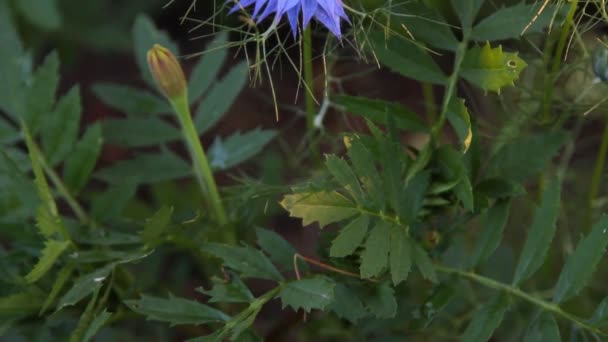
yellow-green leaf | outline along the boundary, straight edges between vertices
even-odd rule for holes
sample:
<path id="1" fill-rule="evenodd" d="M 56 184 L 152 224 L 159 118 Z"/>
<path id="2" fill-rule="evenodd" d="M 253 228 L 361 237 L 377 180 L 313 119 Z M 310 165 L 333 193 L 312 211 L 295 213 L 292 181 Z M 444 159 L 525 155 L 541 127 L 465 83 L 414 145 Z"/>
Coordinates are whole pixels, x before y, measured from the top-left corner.
<path id="1" fill-rule="evenodd" d="M 321 228 L 331 223 L 340 221 L 352 217 L 358 213 L 356 206 L 344 196 L 337 192 L 318 192 L 314 193 L 298 193 L 285 196 L 280 203 L 290 214 L 291 217 L 303 218 L 303 225 L 306 226 L 314 222 L 318 221 Z"/>
<path id="2" fill-rule="evenodd" d="M 32 283 L 37 281 L 49 271 L 56 261 L 66 249 L 70 243 L 66 241 L 48 240 L 46 243 L 38 262 L 34 267 L 25 277 L 25 278 L 28 283 Z"/>

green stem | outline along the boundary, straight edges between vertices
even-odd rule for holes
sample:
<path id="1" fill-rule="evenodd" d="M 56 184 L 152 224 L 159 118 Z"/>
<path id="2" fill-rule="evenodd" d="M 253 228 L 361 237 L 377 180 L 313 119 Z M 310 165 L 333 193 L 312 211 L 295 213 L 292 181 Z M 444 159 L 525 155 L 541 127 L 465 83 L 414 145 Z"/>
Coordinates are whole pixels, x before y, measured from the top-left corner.
<path id="1" fill-rule="evenodd" d="M 84 209 L 80 206 L 79 202 L 75 199 L 53 168 L 49 166 L 45 158 L 41 156 L 40 161 L 41 165 L 47 175 L 61 196 L 72 210 L 82 225 L 92 223 L 92 221 Z"/>
<path id="2" fill-rule="evenodd" d="M 602 336 L 608 336 L 608 335 L 599 329 L 588 324 L 583 319 L 573 315 L 564 311 L 557 305 L 543 300 L 529 294 L 517 288 L 474 273 L 436 264 L 435 269 L 440 272 L 450 274 L 454 274 L 466 278 L 486 287 L 491 288 L 498 291 L 502 291 L 508 294 L 528 302 L 544 310 L 552 313 L 574 323 L 582 328 Z"/>
<path id="3" fill-rule="evenodd" d="M 320 160 L 318 149 L 314 140 L 314 133 L 315 131 L 314 120 L 316 112 L 316 105 L 314 97 L 314 75 L 312 57 L 312 35 L 310 25 L 304 30 L 303 41 L 303 64 L 304 72 L 305 94 L 306 117 L 307 131 L 307 135 L 310 142 L 310 149 L 313 159 Z"/>
<path id="4" fill-rule="evenodd" d="M 564 51 L 570 31 L 574 22 L 574 18 L 579 0 L 572 0 L 570 3 L 570 7 L 559 37 L 556 49 L 553 53 L 553 57 L 550 71 L 545 89 L 545 92 L 543 100 L 543 121 L 546 123 L 550 121 L 551 111 L 553 96 L 555 79 L 560 68 Z M 548 44 L 545 52 L 545 56 L 551 56 L 551 50 L 552 44 Z"/>
<path id="5" fill-rule="evenodd" d="M 600 148 L 597 155 L 593 173 L 591 180 L 586 211 L 583 224 L 584 222 L 583 228 L 588 229 L 591 225 L 593 208 L 593 204 L 599 192 L 600 186 L 601 181 L 606 159 L 606 155 L 608 152 L 608 119 L 606 119 L 605 126 L 602 137 Z"/>
<path id="6" fill-rule="evenodd" d="M 227 224 L 227 217 L 210 167 L 204 151 L 201 145 L 199 137 L 193 122 L 187 98 L 187 95 L 173 100 L 172 99 L 171 103 L 177 115 L 192 158 L 194 171 L 200 186 L 218 221 L 222 225 Z"/>
<path id="7" fill-rule="evenodd" d="M 422 82 L 422 91 L 428 119 L 431 123 L 435 123 L 437 119 L 436 107 L 435 100 L 436 102 L 433 86 L 430 82 Z"/>

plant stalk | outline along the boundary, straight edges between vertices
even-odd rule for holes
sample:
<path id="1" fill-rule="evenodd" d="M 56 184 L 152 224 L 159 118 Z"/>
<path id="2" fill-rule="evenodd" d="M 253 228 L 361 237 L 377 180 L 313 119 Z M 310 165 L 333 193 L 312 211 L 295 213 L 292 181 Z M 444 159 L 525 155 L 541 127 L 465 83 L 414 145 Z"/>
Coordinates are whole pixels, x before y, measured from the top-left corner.
<path id="1" fill-rule="evenodd" d="M 316 111 L 316 102 L 314 96 L 314 74 L 312 56 L 312 35 L 310 26 L 305 28 L 303 38 L 303 64 L 304 72 L 305 94 L 306 123 L 307 127 L 307 136 L 310 144 L 309 146 L 311 154 L 316 161 L 320 160 L 318 147 L 314 140 L 315 127 L 314 122 Z"/>

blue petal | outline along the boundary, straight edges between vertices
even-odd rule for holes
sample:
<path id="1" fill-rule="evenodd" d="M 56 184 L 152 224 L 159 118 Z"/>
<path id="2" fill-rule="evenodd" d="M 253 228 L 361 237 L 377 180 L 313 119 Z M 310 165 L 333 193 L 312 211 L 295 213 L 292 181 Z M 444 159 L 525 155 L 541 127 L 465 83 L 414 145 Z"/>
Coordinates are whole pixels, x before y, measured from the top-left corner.
<path id="1" fill-rule="evenodd" d="M 232 7 L 228 14 L 232 14 L 237 11 L 241 9 L 249 6 L 255 2 L 257 0 L 244 0 L 240 1 Z M 235 3 L 234 2 L 233 0 L 227 0 L 227 2 Z"/>
<path id="2" fill-rule="evenodd" d="M 295 39 L 297 35 L 298 27 L 297 27 L 300 8 L 299 6 L 295 6 L 293 7 L 287 11 L 287 14 L 290 25 L 294 38 Z"/>
<path id="3" fill-rule="evenodd" d="M 336 18 L 329 15 L 323 8 L 319 6 L 315 14 L 315 18 L 328 28 L 338 39 L 341 39 L 341 34 L 339 18 L 340 17 Z"/>
<path id="4" fill-rule="evenodd" d="M 277 0 L 268 0 L 268 2 L 265 9 L 259 16 L 255 18 L 256 22 L 259 22 L 263 20 L 271 14 L 275 12 L 276 12 L 277 4 Z"/>
<path id="5" fill-rule="evenodd" d="M 317 8 L 317 0 L 302 0 L 303 22 L 303 27 L 307 27 L 310 21 L 314 15 Z"/>

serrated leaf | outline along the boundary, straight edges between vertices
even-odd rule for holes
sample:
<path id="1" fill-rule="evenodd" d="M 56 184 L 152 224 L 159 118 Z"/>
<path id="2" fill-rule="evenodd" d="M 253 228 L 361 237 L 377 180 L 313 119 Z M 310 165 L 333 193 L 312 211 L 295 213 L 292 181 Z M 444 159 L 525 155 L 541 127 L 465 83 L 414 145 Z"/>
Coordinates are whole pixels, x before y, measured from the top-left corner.
<path id="1" fill-rule="evenodd" d="M 116 264 L 110 264 L 97 270 L 82 276 L 77 279 L 72 287 L 61 298 L 56 308 L 56 312 L 68 306 L 74 305 L 100 288 L 107 277 L 113 270 Z"/>
<path id="2" fill-rule="evenodd" d="M 102 221 L 120 216 L 131 199 L 135 196 L 137 188 L 137 184 L 127 179 L 123 183 L 112 185 L 103 192 L 96 194 L 91 203 L 91 215 L 98 220 Z"/>
<path id="3" fill-rule="evenodd" d="M 67 241 L 47 240 L 45 243 L 45 248 L 42 250 L 41 255 L 38 261 L 32 270 L 25 276 L 25 280 L 29 283 L 33 283 L 37 281 L 45 275 L 51 268 L 67 248 L 71 244 Z"/>
<path id="4" fill-rule="evenodd" d="M 192 173 L 192 169 L 188 163 L 174 153 L 165 149 L 158 153 L 142 153 L 135 156 L 135 158 L 116 162 L 112 165 L 95 172 L 94 177 L 105 181 L 111 184 L 119 184 L 127 181 L 136 182 L 140 184 L 158 183 L 164 181 L 173 180 L 190 176 Z"/>
<path id="5" fill-rule="evenodd" d="M 400 195 L 401 197 L 399 211 L 400 218 L 403 225 L 407 225 L 414 222 L 423 206 L 427 190 L 429 186 L 430 178 L 430 173 L 426 172 L 422 172 L 417 174 L 407 183 Z"/>
<path id="6" fill-rule="evenodd" d="M 96 123 L 88 128 L 81 139 L 76 144 L 72 152 L 66 159 L 63 172 L 63 178 L 66 185 L 73 193 L 78 193 L 88 182 L 98 160 L 103 145 L 102 130 L 100 124 Z"/>
<path id="7" fill-rule="evenodd" d="M 384 194 L 380 177 L 375 165 L 375 161 L 371 152 L 358 138 L 350 140 L 351 147 L 349 148 L 347 153 L 354 169 L 359 178 L 366 193 L 370 198 L 371 203 L 371 207 L 380 207 L 384 205 Z"/>
<path id="8" fill-rule="evenodd" d="M 112 313 L 108 312 L 106 308 L 94 317 L 94 318 L 89 325 L 83 337 L 82 341 L 86 342 L 91 340 L 111 317 Z"/>
<path id="9" fill-rule="evenodd" d="M 217 136 L 207 153 L 211 167 L 216 170 L 225 170 L 238 165 L 246 161 L 262 151 L 265 146 L 276 136 L 277 132 L 273 130 L 264 130 L 257 128 L 242 134 L 239 132 L 233 134 L 225 139 L 223 139 Z"/>
<path id="10" fill-rule="evenodd" d="M 159 118 L 151 117 L 132 117 L 123 119 L 108 119 L 104 120 L 102 125 L 103 129 L 103 134 L 108 143 L 122 146 L 133 147 L 140 147 L 164 144 L 181 139 L 182 134 L 180 130 L 176 127 Z"/>
<path id="11" fill-rule="evenodd" d="M 42 166 L 42 156 L 29 131 L 25 125 L 23 129 L 27 148 L 32 166 L 32 170 L 34 174 L 34 182 L 42 203 L 53 217 L 59 217 L 58 211 L 54 199 L 47 182 Z"/>
<path id="12" fill-rule="evenodd" d="M 390 244 L 390 224 L 379 220 L 371 230 L 369 235 L 365 243 L 365 248 L 361 255 L 360 273 L 362 278 L 370 278 L 378 275 L 387 268 Z"/>
<path id="13" fill-rule="evenodd" d="M 397 310 L 397 302 L 395 298 L 394 291 L 388 283 L 384 283 L 379 286 L 375 286 L 372 293 L 371 293 L 363 299 L 365 305 L 376 318 L 385 319 L 395 317 Z"/>
<path id="14" fill-rule="evenodd" d="M 504 295 L 500 295 L 491 302 L 485 304 L 476 312 L 461 338 L 462 341 L 488 341 L 492 336 L 494 332 L 502 322 L 505 313 L 509 307 L 509 299 Z"/>
<path id="15" fill-rule="evenodd" d="M 589 235 L 582 240 L 577 246 L 573 254 L 568 257 L 566 264 L 562 270 L 556 286 L 553 301 L 559 303 L 564 301 L 574 296 L 587 285 L 597 265 L 605 253 L 606 245 L 608 245 L 608 216 L 603 216 L 593 227 Z"/>
<path id="16" fill-rule="evenodd" d="M 339 158 L 334 155 L 326 155 L 326 159 L 325 164 L 328 170 L 340 185 L 346 188 L 353 197 L 357 203 L 362 204 L 364 203 L 364 197 L 363 192 L 356 175 L 347 162 L 343 159 Z"/>
<path id="17" fill-rule="evenodd" d="M 539 173 L 554 156 L 567 140 L 568 136 L 562 132 L 547 132 L 530 136 L 526 136 L 504 145 L 491 159 L 488 172 L 490 174 L 510 180 L 521 182 Z"/>
<path id="18" fill-rule="evenodd" d="M 466 30 L 471 27 L 481 7 L 485 0 L 451 0 L 452 5 L 455 11 L 458 15 L 460 19 L 462 27 Z"/>
<path id="19" fill-rule="evenodd" d="M 49 238 L 56 234 L 60 233 L 62 229 L 63 224 L 59 216 L 54 216 L 49 210 L 46 206 L 42 205 L 37 208 L 36 214 L 36 225 L 39 231 L 44 238 Z"/>
<path id="20" fill-rule="evenodd" d="M 247 80 L 247 76 L 248 66 L 246 62 L 241 62 L 233 67 L 222 79 L 216 82 L 208 92 L 205 97 L 200 103 L 194 117 L 194 122 L 196 129 L 199 134 L 203 134 L 213 127 L 228 110 L 236 99 L 245 85 Z"/>
<path id="21" fill-rule="evenodd" d="M 208 44 L 205 48 L 206 51 L 195 65 L 189 77 L 188 93 L 191 103 L 197 101 L 212 84 L 216 79 L 220 71 L 226 57 L 228 50 L 222 46 L 227 42 L 228 34 L 223 31 L 219 31 L 213 41 Z"/>
<path id="22" fill-rule="evenodd" d="M 139 300 L 127 300 L 123 302 L 132 310 L 145 316 L 149 320 L 154 320 L 168 322 L 172 325 L 187 324 L 194 324 L 196 325 L 228 321 L 230 317 L 216 309 L 198 302 L 177 297 L 170 295 L 167 299 L 153 296 L 143 295 Z"/>
<path id="23" fill-rule="evenodd" d="M 467 152 L 471 144 L 473 136 L 471 126 L 470 114 L 464 100 L 454 97 L 450 104 L 446 113 L 446 116 L 448 120 L 458 136 L 462 145 L 463 154 Z"/>
<path id="24" fill-rule="evenodd" d="M 101 101 L 112 108 L 117 110 L 125 114 L 134 115 L 155 115 L 170 112 L 171 108 L 166 100 L 147 91 L 123 85 L 108 83 L 95 83 L 92 88 L 93 92 Z"/>
<path id="25" fill-rule="evenodd" d="M 337 283 L 334 289 L 334 301 L 329 305 L 328 309 L 334 311 L 338 316 L 347 320 L 353 323 L 368 315 L 363 303 L 356 292 L 347 286 Z"/>
<path id="26" fill-rule="evenodd" d="M 225 266 L 232 269 L 241 274 L 242 277 L 246 277 L 272 280 L 280 282 L 283 278 L 279 272 L 266 256 L 259 251 L 248 246 L 239 247 L 215 243 L 209 243 L 204 246 L 203 250 L 214 255 L 223 260 Z"/>
<path id="27" fill-rule="evenodd" d="M 551 341 L 560 342 L 561 338 L 558 326 L 552 314 L 545 312 L 539 312 L 534 319 L 530 324 L 527 330 L 524 338 L 524 342 L 538 342 Z"/>
<path id="28" fill-rule="evenodd" d="M 514 81 L 518 79 L 520 74 L 527 65 L 525 61 L 519 57 L 517 53 L 507 53 L 502 51 L 502 46 L 492 48 L 488 42 L 482 47 L 476 46 L 467 51 L 462 63 L 460 75 L 468 81 L 476 85 L 485 91 L 492 91 L 500 94 L 500 90 L 504 87 L 514 85 Z"/>
<path id="29" fill-rule="evenodd" d="M 0 1 L 0 61 L 0 74 L 4 78 L 0 85 L 0 109 L 16 119 L 23 114 L 24 85 L 22 72 L 24 63 L 27 59 L 24 55 L 23 47 L 16 30 L 9 6 L 8 1 Z"/>
<path id="30" fill-rule="evenodd" d="M 409 131 L 418 132 L 428 132 L 429 128 L 419 115 L 400 104 L 377 99 L 373 99 L 361 97 L 341 95 L 333 99 L 338 104 L 344 107 L 347 112 L 360 116 L 380 124 L 387 125 L 387 115 L 391 116 L 397 128 Z"/>
<path id="31" fill-rule="evenodd" d="M 74 265 L 68 264 L 61 269 L 55 278 L 53 285 L 40 310 L 39 315 L 40 316 L 53 304 L 55 300 L 70 278 L 74 269 Z"/>
<path id="32" fill-rule="evenodd" d="M 447 78 L 428 53 L 421 47 L 408 40 L 397 36 L 388 37 L 382 32 L 376 31 L 369 34 L 370 44 L 374 54 L 380 62 L 399 74 L 419 81 L 437 84 L 444 84 Z"/>
<path id="33" fill-rule="evenodd" d="M 132 32 L 134 44 L 134 50 L 137 64 L 143 79 L 149 84 L 154 87 L 156 87 L 149 70 L 146 57 L 148 50 L 152 48 L 154 44 L 159 44 L 176 54 L 179 55 L 179 50 L 176 44 L 172 42 L 166 32 L 158 30 L 150 18 L 143 14 L 139 14 L 135 19 L 135 21 Z"/>
<path id="34" fill-rule="evenodd" d="M 258 227 L 256 227 L 257 244 L 261 247 L 263 251 L 267 253 L 272 261 L 288 270 L 292 270 L 294 261 L 293 262 L 294 256 L 297 252 L 292 245 L 277 233 L 271 230 Z"/>
<path id="35" fill-rule="evenodd" d="M 211 303 L 249 303 L 256 299 L 255 298 L 247 287 L 237 275 L 231 274 L 230 280 L 228 282 L 214 277 L 212 280 L 214 284 L 211 290 L 204 290 L 204 288 L 196 288 L 197 291 L 211 297 L 208 302 Z"/>
<path id="36" fill-rule="evenodd" d="M 517 285 L 531 277 L 543 264 L 551 243 L 556 231 L 556 224 L 560 213 L 561 187 L 559 180 L 553 180 L 547 187 L 543 193 L 540 207 L 536 209 L 533 221 L 529 231 L 527 240 L 521 253 L 516 269 L 513 284 Z"/>
<path id="37" fill-rule="evenodd" d="M 45 128 L 41 131 L 42 143 L 42 149 L 47 159 L 52 166 L 65 159 L 72 150 L 78 135 L 81 112 L 81 100 L 80 91 L 78 86 L 73 86 L 70 91 L 59 100 L 53 113 L 49 116 L 45 122 Z"/>
<path id="38" fill-rule="evenodd" d="M 40 305 L 44 299 L 44 293 L 36 287 L 25 287 L 20 292 L 0 297 L 0 317 L 9 316 L 16 316 L 32 314 L 36 313 L 40 309 Z"/>
<path id="39" fill-rule="evenodd" d="M 280 203 L 283 208 L 289 212 L 291 217 L 302 218 L 304 227 L 318 221 L 321 228 L 331 223 L 347 219 L 359 213 L 354 203 L 350 202 L 346 197 L 336 192 L 318 192 L 316 193 L 298 193 L 285 196 Z"/>
<path id="40" fill-rule="evenodd" d="M 17 8 L 28 21 L 46 31 L 53 31 L 59 29 L 62 23 L 62 16 L 57 4 L 57 0 L 20 0 L 15 3 Z"/>
<path id="41" fill-rule="evenodd" d="M 500 8 L 474 26 L 471 36 L 472 40 L 483 41 L 504 40 L 512 38 L 518 38 L 526 28 L 525 34 L 542 32 L 554 19 L 555 12 L 559 5 L 552 5 L 546 6 L 541 13 L 540 7 L 546 5 L 540 2 L 528 4 L 521 2 L 513 6 Z"/>
<path id="42" fill-rule="evenodd" d="M 437 277 L 432 261 L 425 250 L 416 243 L 411 243 L 412 247 L 412 257 L 415 264 L 417 268 L 421 273 L 422 277 L 436 284 L 438 281 Z"/>
<path id="43" fill-rule="evenodd" d="M 392 225 L 391 229 L 389 255 L 389 260 L 391 276 L 394 286 L 396 286 L 407 279 L 409 273 L 412 265 L 412 250 L 406 230 L 401 226 Z"/>
<path id="44" fill-rule="evenodd" d="M 461 202 L 464 208 L 472 211 L 474 208 L 474 201 L 473 192 L 466 166 L 462 155 L 447 145 L 446 147 L 439 148 L 436 152 L 437 159 L 441 167 L 442 173 L 450 180 L 458 180 L 453 190 L 456 195 Z"/>
<path id="45" fill-rule="evenodd" d="M 162 206 L 153 216 L 146 220 L 143 230 L 139 234 L 143 242 L 149 245 L 155 245 L 157 241 L 165 232 L 171 223 L 171 219 L 173 215 L 173 207 Z"/>
<path id="46" fill-rule="evenodd" d="M 509 216 L 510 205 L 510 201 L 506 200 L 496 201 L 493 207 L 487 210 L 482 219 L 482 223 L 481 224 L 482 230 L 475 244 L 475 249 L 471 261 L 471 267 L 476 267 L 486 262 L 492 255 L 498 247 L 503 238 L 503 232 Z"/>
<path id="47" fill-rule="evenodd" d="M 25 104 L 24 120 L 34 135 L 39 131 L 52 113 L 56 98 L 56 93 L 59 82 L 59 58 L 57 52 L 53 51 L 45 58 L 42 64 L 36 71 L 26 91 L 27 94 Z"/>
<path id="48" fill-rule="evenodd" d="M 309 312 L 313 309 L 317 309 L 322 310 L 333 301 L 335 283 L 327 278 L 323 277 L 316 277 L 314 278 L 297 280 L 290 282 L 284 286 L 279 295 L 281 299 L 283 309 L 289 306 L 296 310 L 302 309 L 306 312 Z"/>
<path id="49" fill-rule="evenodd" d="M 358 247 L 362 244 L 367 234 L 370 218 L 366 215 L 361 215 L 356 218 L 341 230 L 339 234 L 332 242 L 330 250 L 330 257 L 344 257 L 353 254 Z"/>

